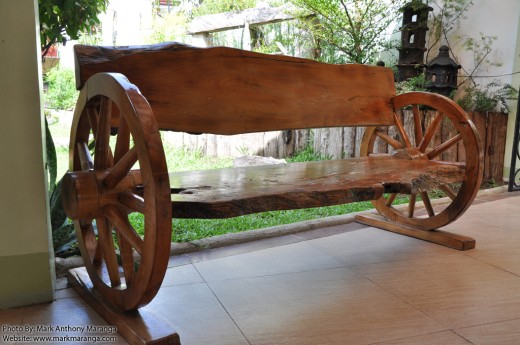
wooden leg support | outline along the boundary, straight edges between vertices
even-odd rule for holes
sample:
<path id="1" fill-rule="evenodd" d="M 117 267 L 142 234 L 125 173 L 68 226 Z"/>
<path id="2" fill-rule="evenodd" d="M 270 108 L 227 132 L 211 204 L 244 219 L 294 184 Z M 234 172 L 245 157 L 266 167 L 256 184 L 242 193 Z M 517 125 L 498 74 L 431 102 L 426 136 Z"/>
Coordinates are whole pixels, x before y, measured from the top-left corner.
<path id="1" fill-rule="evenodd" d="M 96 290 L 94 290 L 85 268 L 70 269 L 67 276 L 68 282 L 81 297 L 101 316 L 111 325 L 116 326 L 119 334 L 130 344 L 161 344 L 175 345 L 180 344 L 180 338 L 170 325 L 153 314 L 146 306 L 136 311 L 127 312 L 123 312 L 114 307 L 103 299 Z"/>
<path id="2" fill-rule="evenodd" d="M 378 216 L 370 216 L 358 215 L 355 220 L 360 223 L 378 228 L 400 234 L 427 241 L 463 251 L 475 248 L 475 239 L 469 237 L 448 232 L 440 230 L 426 230 L 416 229 L 388 221 L 382 217 Z"/>

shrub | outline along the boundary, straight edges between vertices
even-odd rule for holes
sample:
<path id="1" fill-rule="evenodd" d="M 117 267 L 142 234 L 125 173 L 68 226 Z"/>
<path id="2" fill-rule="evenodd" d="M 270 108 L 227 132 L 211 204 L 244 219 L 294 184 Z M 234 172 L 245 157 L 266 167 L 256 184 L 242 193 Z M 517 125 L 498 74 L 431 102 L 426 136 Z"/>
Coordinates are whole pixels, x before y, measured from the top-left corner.
<path id="1" fill-rule="evenodd" d="M 47 86 L 47 90 L 45 94 L 45 101 L 46 107 L 56 109 L 67 110 L 73 108 L 76 102 L 78 96 L 78 92 L 75 87 L 75 81 L 74 72 L 70 69 L 61 68 L 59 65 L 49 71 L 44 78 L 44 80 Z"/>
<path id="2" fill-rule="evenodd" d="M 509 113 L 508 101 L 518 99 L 518 91 L 509 84 L 503 84 L 498 81 L 494 81 L 482 87 L 474 86 L 469 86 L 464 89 L 465 94 L 456 102 L 466 111 L 484 112 L 499 111 L 505 113 Z"/>

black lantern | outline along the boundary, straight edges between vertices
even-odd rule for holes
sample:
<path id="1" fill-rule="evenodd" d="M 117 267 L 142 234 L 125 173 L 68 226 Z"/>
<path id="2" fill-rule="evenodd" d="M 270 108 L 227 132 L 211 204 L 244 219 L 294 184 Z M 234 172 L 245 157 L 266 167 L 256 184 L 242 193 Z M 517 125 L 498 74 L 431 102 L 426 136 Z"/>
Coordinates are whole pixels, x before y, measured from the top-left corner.
<path id="1" fill-rule="evenodd" d="M 403 81 L 411 77 L 419 75 L 424 70 L 424 57 L 426 41 L 426 37 L 428 14 L 433 9 L 419 0 L 413 0 L 402 7 L 403 17 L 401 32 L 401 45 L 399 49 L 398 72 L 398 81 Z"/>
<path id="2" fill-rule="evenodd" d="M 457 89 L 457 80 L 458 70 L 462 67 L 449 57 L 449 47 L 444 45 L 439 48 L 439 55 L 427 64 L 426 69 L 426 87 L 429 91 L 441 94 L 449 97 L 452 91 Z"/>

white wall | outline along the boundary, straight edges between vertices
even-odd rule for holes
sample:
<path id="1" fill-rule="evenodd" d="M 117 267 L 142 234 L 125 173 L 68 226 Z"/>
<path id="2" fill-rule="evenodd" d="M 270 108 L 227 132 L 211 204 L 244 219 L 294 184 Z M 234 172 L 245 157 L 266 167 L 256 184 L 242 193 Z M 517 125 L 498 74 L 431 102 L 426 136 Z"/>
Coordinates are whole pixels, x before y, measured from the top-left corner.
<path id="1" fill-rule="evenodd" d="M 147 36 L 150 34 L 152 26 L 152 2 L 149 0 L 111 0 L 106 13 L 100 17 L 103 24 L 103 38 L 102 45 L 129 45 L 144 44 Z"/>
<path id="2" fill-rule="evenodd" d="M 519 90 L 520 86 L 520 77 L 512 74 L 520 70 L 520 0 L 472 0 L 473 5 L 469 6 L 464 18 L 460 20 L 458 28 L 451 33 L 449 38 L 451 46 L 460 64 L 470 71 L 474 68 L 474 61 L 473 52 L 463 50 L 462 41 L 457 36 L 466 35 L 476 39 L 480 38 L 480 33 L 486 36 L 496 36 L 492 51 L 488 56 L 489 62 L 501 64 L 501 66 L 493 66 L 489 64 L 482 64 L 475 74 L 478 76 L 494 76 L 487 78 L 474 78 L 477 83 L 485 85 L 494 80 L 498 80 L 505 84 L 510 84 Z M 513 137 L 514 121 L 516 113 L 516 102 L 511 103 L 506 144 L 504 176 L 508 178 L 511 158 L 511 150 L 513 143 Z M 433 52 L 430 59 L 436 56 L 438 52 Z"/>
<path id="3" fill-rule="evenodd" d="M 52 300 L 54 291 L 54 261 L 50 238 L 50 223 L 48 213 L 48 199 L 44 148 L 43 115 L 41 103 L 42 88 L 38 13 L 36 0 L 2 1 L 0 3 L 0 48 L 2 52 L 0 59 L 0 108 L 2 122 L 0 128 L 0 156 L 2 160 L 0 175 L 2 190 L 0 201 L 0 274 L 2 280 L 0 287 L 0 309 Z"/>

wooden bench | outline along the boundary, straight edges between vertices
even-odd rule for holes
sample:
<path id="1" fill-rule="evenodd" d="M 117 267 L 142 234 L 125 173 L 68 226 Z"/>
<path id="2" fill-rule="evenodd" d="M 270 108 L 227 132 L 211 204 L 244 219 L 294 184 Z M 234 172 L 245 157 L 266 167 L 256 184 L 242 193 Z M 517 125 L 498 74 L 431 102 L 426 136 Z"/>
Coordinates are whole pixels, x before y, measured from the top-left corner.
<path id="1" fill-rule="evenodd" d="M 123 311 L 134 310 L 150 303 L 159 289 L 168 264 L 173 218 L 224 218 L 265 211 L 305 208 L 371 200 L 384 219 L 360 217 L 361 222 L 460 249 L 471 249 L 475 240 L 436 230 L 458 218 L 472 202 L 480 186 L 482 171 L 482 152 L 476 129 L 464 111 L 449 99 L 435 94 L 415 92 L 396 96 L 393 73 L 389 68 L 361 65 L 331 65 L 298 58 L 268 55 L 227 48 L 198 48 L 172 43 L 162 45 L 108 48 L 75 45 L 77 89 L 81 90 L 74 116 L 70 144 L 70 171 L 63 180 L 64 202 L 68 216 L 75 221 L 81 251 L 92 287 L 99 298 Z M 367 126 L 359 158 L 203 171 L 168 173 L 160 130 L 227 135 L 267 131 L 341 126 Z M 144 215 L 144 239 L 135 232 L 127 216 L 134 211 Z M 438 127 L 452 125 L 454 135 L 437 144 L 433 139 Z M 441 210 L 431 205 L 430 191 L 447 197 L 451 200 Z M 442 161 L 442 153 L 458 149 L 461 162 Z M 398 194 L 409 195 L 409 203 L 403 208 L 393 205 Z M 377 154 L 380 144 L 389 145 L 391 153 Z M 424 116 L 424 109 L 437 110 L 437 115 L 431 119 Z M 412 122 L 413 130 L 409 134 L 403 125 Z M 422 211 L 415 208 L 420 199 L 424 206 Z"/>

